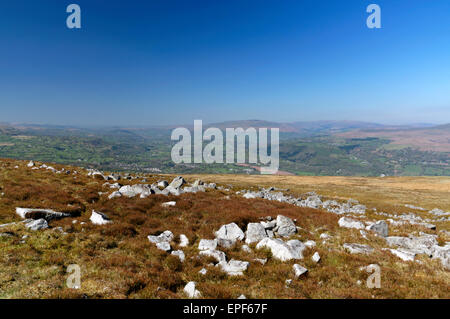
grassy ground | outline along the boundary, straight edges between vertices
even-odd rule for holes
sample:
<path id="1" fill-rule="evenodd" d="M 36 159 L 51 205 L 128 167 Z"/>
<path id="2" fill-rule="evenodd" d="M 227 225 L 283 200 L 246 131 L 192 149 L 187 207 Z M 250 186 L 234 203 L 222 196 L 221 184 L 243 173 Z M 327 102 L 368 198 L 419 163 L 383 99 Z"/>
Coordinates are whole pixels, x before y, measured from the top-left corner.
<path id="1" fill-rule="evenodd" d="M 185 298 L 182 289 L 188 281 L 197 281 L 197 288 L 205 298 L 236 298 L 242 294 L 250 298 L 449 298 L 450 277 L 438 261 L 419 256 L 421 263 L 405 262 L 380 249 L 386 246 L 383 240 L 369 234 L 369 240 L 362 239 L 358 231 L 339 228 L 337 224 L 338 216 L 322 211 L 258 199 L 246 200 L 233 193 L 239 189 L 259 186 L 275 186 L 288 189 L 294 194 L 315 191 L 325 196 L 340 199 L 354 198 L 367 205 L 390 213 L 408 211 L 403 204 L 413 204 L 429 209 L 436 207 L 450 211 L 450 178 L 415 177 L 376 178 L 269 176 L 193 175 L 184 177 L 191 183 L 197 178 L 222 185 L 233 184 L 232 192 L 212 190 L 202 193 L 171 196 L 153 195 L 145 199 L 123 198 L 109 200 L 98 192 L 112 192 L 101 186 L 105 181 L 87 177 L 84 170 L 77 168 L 79 174 L 56 174 L 50 171 L 28 169 L 24 161 L 0 160 L 0 216 L 0 224 L 21 220 L 15 214 L 15 207 L 52 208 L 56 210 L 80 213 L 79 217 L 50 222 L 51 229 L 33 232 L 25 229 L 22 223 L 2 228 L 0 232 L 8 232 L 11 236 L 0 236 L 0 298 Z M 251 254 L 242 252 L 239 246 L 225 251 L 228 258 L 250 261 L 251 265 L 243 277 L 229 277 L 214 267 L 210 267 L 208 258 L 198 256 L 197 246 L 200 238 L 213 239 L 214 233 L 223 223 L 236 222 L 242 229 L 248 223 L 268 215 L 275 218 L 279 213 L 296 219 L 302 230 L 294 237 L 304 241 L 311 239 L 317 241 L 317 247 L 306 251 L 304 260 L 296 261 L 309 269 L 308 275 L 285 287 L 285 280 L 293 277 L 292 268 L 293 262 L 280 262 L 272 258 L 270 252 L 253 250 Z M 146 239 L 147 235 L 159 233 L 167 229 L 171 230 L 177 238 L 171 245 L 176 249 L 179 234 L 186 234 L 191 244 L 184 250 L 187 259 L 183 264 L 177 258 L 159 250 Z M 365 282 L 369 274 L 358 269 L 373 263 L 381 266 L 381 289 L 366 288 Z M 66 288 L 67 268 L 71 263 L 81 266 L 81 290 Z M 341 248 L 344 242 L 357 242 L 371 245 L 376 251 L 370 255 L 351 255 Z M 103 226 L 92 225 L 89 220 L 92 209 L 106 213 L 114 223 Z M 403 229 L 391 227 L 391 233 L 401 235 L 420 230 L 432 233 L 437 232 L 419 228 Z M 316 250 L 323 259 L 317 265 L 309 258 Z M 163 208 L 160 204 L 170 200 L 178 202 L 175 207 Z M 319 236 L 325 232 L 333 237 L 324 244 Z M 169 176 L 147 176 L 149 183 Z M 269 258 L 264 266 L 252 260 L 256 258 Z M 440 223 L 438 229 L 450 230 L 448 223 Z M 197 272 L 206 267 L 208 272 L 204 277 Z M 62 227 L 65 235 L 55 228 Z M 58 169 L 62 165 L 51 165 Z M 439 238 L 444 241 L 450 238 Z"/>

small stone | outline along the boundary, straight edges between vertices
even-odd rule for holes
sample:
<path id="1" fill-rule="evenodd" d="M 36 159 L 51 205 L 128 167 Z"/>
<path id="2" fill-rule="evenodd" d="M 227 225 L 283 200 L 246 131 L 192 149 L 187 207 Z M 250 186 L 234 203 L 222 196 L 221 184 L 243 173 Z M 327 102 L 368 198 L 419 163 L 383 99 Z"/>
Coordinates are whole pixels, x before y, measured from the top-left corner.
<path id="1" fill-rule="evenodd" d="M 201 293 L 196 289 L 196 283 L 192 281 L 191 281 L 184 287 L 184 291 L 189 298 L 199 298 L 201 297 Z"/>
<path id="2" fill-rule="evenodd" d="M 185 261 L 185 255 L 183 251 L 181 250 L 176 250 L 178 251 L 173 251 L 172 250 L 171 255 L 175 255 L 175 256 L 179 257 L 180 261 L 183 262 Z"/>
<path id="3" fill-rule="evenodd" d="M 180 236 L 180 241 L 179 246 L 182 247 L 187 247 L 189 244 L 189 240 L 186 235 L 182 234 Z"/>
<path id="4" fill-rule="evenodd" d="M 93 210 L 92 209 L 92 213 L 90 219 L 93 224 L 100 225 L 104 225 L 110 223 L 112 223 L 111 222 L 108 217 L 104 214 L 100 212 L 97 212 Z"/>
<path id="5" fill-rule="evenodd" d="M 292 219 L 282 215 L 278 215 L 277 218 L 276 222 L 278 230 L 277 231 L 278 235 L 283 237 L 287 237 L 295 234 L 297 231 L 296 227 Z"/>
<path id="6" fill-rule="evenodd" d="M 157 243 L 156 246 L 159 249 L 165 251 L 170 251 L 171 249 L 171 247 L 169 243 L 167 242 L 159 242 L 161 243 Z"/>
<path id="7" fill-rule="evenodd" d="M 305 268 L 297 264 L 294 264 L 293 267 L 295 275 L 295 278 L 298 278 L 304 274 L 308 272 L 309 271 Z"/>
<path id="8" fill-rule="evenodd" d="M 169 201 L 171 202 L 166 202 L 161 204 L 162 207 L 172 207 L 176 206 L 176 202 L 174 201 Z"/>
<path id="9" fill-rule="evenodd" d="M 315 252 L 311 258 L 314 262 L 318 263 L 320 260 L 321 259 L 319 253 L 317 252 Z"/>
<path id="10" fill-rule="evenodd" d="M 33 231 L 41 230 L 42 229 L 46 229 L 49 227 L 47 222 L 45 219 L 41 218 L 42 219 L 33 220 L 25 224 L 25 227 Z"/>

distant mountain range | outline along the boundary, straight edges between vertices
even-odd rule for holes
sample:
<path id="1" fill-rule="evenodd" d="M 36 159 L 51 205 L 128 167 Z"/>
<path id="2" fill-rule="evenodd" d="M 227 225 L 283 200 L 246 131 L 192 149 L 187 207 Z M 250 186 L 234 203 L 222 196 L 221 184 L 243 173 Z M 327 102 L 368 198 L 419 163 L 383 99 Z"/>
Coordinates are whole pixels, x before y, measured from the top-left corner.
<path id="1" fill-rule="evenodd" d="M 378 176 L 382 174 L 399 176 L 404 175 L 410 176 L 423 175 L 450 176 L 450 124 L 440 125 L 422 124 L 400 125 L 386 125 L 356 121 L 322 121 L 281 123 L 257 120 L 246 120 L 204 124 L 202 128 L 215 127 L 224 130 L 228 128 L 271 128 L 278 127 L 280 131 L 280 170 L 291 174 L 304 175 Z M 0 127 L 0 157 L 78 165 L 109 170 L 145 171 L 154 170 L 169 173 L 257 173 L 257 167 L 248 167 L 235 165 L 217 164 L 212 165 L 174 164 L 171 158 L 171 148 L 175 142 L 170 139 L 172 129 L 179 127 L 193 128 L 193 122 L 189 125 L 156 126 L 148 127 L 83 127 L 13 123 L 2 123 Z"/>

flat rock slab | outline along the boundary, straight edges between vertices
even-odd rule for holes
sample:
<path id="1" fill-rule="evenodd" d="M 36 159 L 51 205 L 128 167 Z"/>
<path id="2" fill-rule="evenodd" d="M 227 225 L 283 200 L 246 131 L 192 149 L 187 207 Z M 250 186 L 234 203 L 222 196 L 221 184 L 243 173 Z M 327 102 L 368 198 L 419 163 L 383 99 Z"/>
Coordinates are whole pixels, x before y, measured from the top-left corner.
<path id="1" fill-rule="evenodd" d="M 69 213 L 67 213 L 57 212 L 51 209 L 46 209 L 24 208 L 18 208 L 20 207 L 16 208 L 16 214 L 18 214 L 21 218 L 26 219 L 35 219 L 33 220 L 41 219 L 45 219 L 46 221 L 50 221 L 50 220 L 63 218 L 73 216 Z"/>
<path id="2" fill-rule="evenodd" d="M 373 252 L 374 250 L 373 248 L 367 245 L 354 243 L 345 243 L 343 246 L 346 250 L 353 254 L 369 254 Z"/>

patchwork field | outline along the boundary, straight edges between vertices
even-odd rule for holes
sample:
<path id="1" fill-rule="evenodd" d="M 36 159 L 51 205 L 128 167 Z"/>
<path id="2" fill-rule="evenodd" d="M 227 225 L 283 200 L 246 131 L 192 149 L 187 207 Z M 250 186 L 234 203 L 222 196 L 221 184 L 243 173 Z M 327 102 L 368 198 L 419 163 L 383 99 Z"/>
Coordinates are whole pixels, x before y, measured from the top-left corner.
<path id="1" fill-rule="evenodd" d="M 388 177 L 382 178 L 236 175 L 182 175 L 187 183 L 179 195 L 159 193 L 128 197 L 122 189 L 111 188 L 116 182 L 125 185 L 150 185 L 165 180 L 170 183 L 175 176 L 142 174 L 138 176 L 122 174 L 120 179 L 105 181 L 109 174 L 95 174 L 82 168 L 38 163 L 27 166 L 28 162 L 5 159 L 0 162 L 0 298 L 188 298 L 184 289 L 189 282 L 195 282 L 195 288 L 203 298 L 237 298 L 242 295 L 248 298 L 449 298 L 450 275 L 448 263 L 450 221 L 446 212 L 450 211 L 450 177 Z M 283 261 L 277 258 L 279 252 L 269 248 L 257 249 L 258 242 L 249 243 L 246 250 L 244 240 L 239 239 L 229 247 L 217 247 L 226 257 L 226 264 L 220 264 L 216 258 L 200 253 L 199 246 L 201 239 L 214 240 L 216 232 L 224 225 L 234 223 L 245 232 L 251 223 L 269 222 L 267 215 L 276 220 L 279 215 L 290 218 L 297 228 L 287 237 L 281 236 L 280 228 L 267 233 L 284 242 L 296 240 L 302 245 L 310 243 L 301 249 L 301 257 Z M 16 212 L 16 208 L 50 209 L 66 214 L 71 217 L 48 220 L 48 227 L 33 231 Z M 341 223 L 343 216 L 369 227 L 379 220 L 389 221 L 389 236 L 385 238 L 374 230 L 343 227 Z M 351 210 L 342 213 L 332 213 L 323 206 L 312 208 L 309 199 L 318 197 L 310 192 L 318 193 L 321 203 L 331 200 L 350 208 L 365 205 L 364 213 Z M 167 242 L 173 251 L 183 252 L 185 259 L 158 248 L 147 236 L 157 236 L 169 229 L 174 236 Z M 81 286 L 79 290 L 66 287 L 67 269 L 72 263 L 81 267 Z M 366 281 L 370 274 L 362 268 L 375 263 L 380 267 L 381 288 L 367 288 Z M 389 237 L 412 238 L 420 243 L 410 249 L 388 245 Z M 233 276 L 227 273 L 230 260 L 249 262 L 242 275 Z M 191 192 L 185 187 L 199 179 L 208 183 L 215 183 L 217 187 L 200 187 L 201 191 Z M 93 209 L 106 215 L 108 223 L 101 225 L 94 224 L 91 219 Z M 344 244 L 368 245 L 371 253 L 352 253 Z M 389 249 L 395 249 L 414 256 L 412 261 L 404 260 Z M 293 264 L 306 268 L 308 272 L 296 277 Z M 42 212 L 37 211 L 25 217 L 40 220 Z M 182 248 L 181 233 L 187 237 L 189 244 Z M 281 200 L 270 200 L 257 197 L 270 195 Z M 312 260 L 316 252 L 321 257 L 319 262 Z M 116 198 L 108 198 L 114 192 L 122 193 Z M 260 192 L 260 188 L 278 188 Z M 426 251 L 421 254 L 412 248 Z M 173 201 L 173 206 L 163 204 Z"/>

